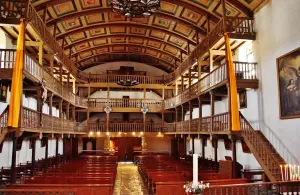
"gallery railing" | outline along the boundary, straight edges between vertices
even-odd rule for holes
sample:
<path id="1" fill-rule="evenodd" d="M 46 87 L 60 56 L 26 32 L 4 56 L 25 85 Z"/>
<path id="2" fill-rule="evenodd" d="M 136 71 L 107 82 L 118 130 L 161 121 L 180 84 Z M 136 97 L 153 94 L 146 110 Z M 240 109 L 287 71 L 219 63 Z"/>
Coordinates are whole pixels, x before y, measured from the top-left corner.
<path id="1" fill-rule="evenodd" d="M 295 194 L 299 194 L 300 192 L 300 182 L 298 181 L 289 181 L 287 182 L 282 182 L 256 183 L 246 184 L 224 185 L 211 185 L 207 188 L 205 189 L 203 194 L 206 195 L 221 195 L 219 194 L 228 195 L 232 195 L 230 194 L 239 195 L 247 195 L 245 194 L 252 195 L 282 195 Z"/>
<path id="2" fill-rule="evenodd" d="M 117 83 L 121 81 L 123 81 L 125 82 L 129 80 L 130 81 L 135 81 L 139 84 L 163 84 L 163 76 L 153 76 L 133 75 L 124 75 L 104 74 L 88 74 L 84 72 L 80 72 L 79 75 L 80 78 L 84 80 L 86 80 L 90 83 Z"/>
<path id="3" fill-rule="evenodd" d="M 25 53 L 24 71 L 34 77 L 37 81 L 41 83 L 44 78 L 46 85 L 47 88 L 57 95 L 58 95 L 64 98 L 65 100 L 70 102 L 75 105 L 83 107 L 87 107 L 87 103 L 84 99 L 80 97 L 75 95 L 67 86 L 61 84 L 61 82 L 54 77 L 46 70 L 32 57 L 29 54 Z M 0 49 L 0 70 L 3 69 L 13 69 L 16 55 L 16 50 L 8 49 Z"/>
<path id="4" fill-rule="evenodd" d="M 103 122 L 101 123 L 89 123 L 88 126 L 88 131 L 91 132 L 112 132 L 110 133 L 127 132 L 137 133 L 144 132 L 163 132 L 163 125 L 160 123 L 152 123 L 148 122 L 144 124 L 145 123 L 109 123 L 107 127 L 107 124 Z"/>
<path id="5" fill-rule="evenodd" d="M 8 105 L 2 113 L 1 112 L 0 119 L 0 137 L 2 133 L 4 133 L 7 127 L 8 121 L 8 109 L 9 111 L 8 107 L 9 109 Z"/>
<path id="6" fill-rule="evenodd" d="M 116 98 L 108 98 L 110 99 L 102 98 L 89 98 L 88 101 L 88 107 L 91 108 L 104 108 L 105 106 L 109 106 L 113 109 L 114 108 L 141 108 L 144 106 L 145 106 L 150 110 L 148 111 L 157 110 L 162 110 L 163 108 L 163 102 L 162 100 L 140 99 L 136 99 Z"/>
<path id="7" fill-rule="evenodd" d="M 200 118 L 198 118 L 190 120 L 181 121 L 174 123 L 176 124 L 175 126 L 176 132 L 192 132 L 190 133 L 199 132 L 222 132 L 229 131 L 229 127 L 228 122 L 229 118 L 229 114 L 226 112 L 227 113 L 216 114 L 216 115 Z"/>
<path id="8" fill-rule="evenodd" d="M 56 133 L 74 133 L 85 132 L 85 128 L 80 128 L 80 126 L 74 121 L 64 119 L 53 116 L 50 116 L 45 114 L 41 114 L 40 112 L 30 109 L 31 108 L 22 107 L 22 115 L 21 128 L 39 131 L 46 131 Z"/>
<path id="9" fill-rule="evenodd" d="M 223 82 L 227 82 L 228 75 L 227 74 L 227 64 L 223 64 L 212 71 L 205 76 L 199 81 L 183 91 L 182 93 L 172 98 L 167 99 L 164 101 L 165 109 L 167 109 L 171 108 L 188 101 L 199 96 L 204 93 L 205 93 L 218 86 L 219 85 L 223 84 Z M 235 71 L 236 77 L 238 81 L 241 80 L 248 80 L 250 81 L 257 80 L 257 63 L 241 62 L 234 61 Z"/>

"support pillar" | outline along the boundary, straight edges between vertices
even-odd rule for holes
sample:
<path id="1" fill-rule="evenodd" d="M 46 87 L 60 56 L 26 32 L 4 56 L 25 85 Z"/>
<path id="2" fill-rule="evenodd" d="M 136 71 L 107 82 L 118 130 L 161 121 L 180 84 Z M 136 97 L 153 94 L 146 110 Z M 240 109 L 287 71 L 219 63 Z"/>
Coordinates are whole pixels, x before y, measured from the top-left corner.
<path id="1" fill-rule="evenodd" d="M 187 150 L 187 146 L 186 148 L 187 141 L 186 143 L 187 137 L 183 136 L 184 150 L 184 158 L 186 159 L 187 154 L 186 156 Z"/>
<path id="2" fill-rule="evenodd" d="M 66 107 L 66 119 L 69 120 L 70 120 L 70 104 L 71 103 L 67 102 Z"/>
<path id="3" fill-rule="evenodd" d="M 56 148 L 55 152 L 56 164 L 57 166 L 59 163 L 58 153 L 59 147 L 58 149 L 59 145 L 59 139 L 60 138 L 56 137 Z"/>
<path id="4" fill-rule="evenodd" d="M 213 124 L 214 124 L 213 118 L 214 120 L 215 110 L 215 97 L 212 91 L 210 91 L 210 100 L 211 114 L 211 118 L 210 131 L 211 131 L 215 130 L 212 128 L 214 128 Z"/>
<path id="5" fill-rule="evenodd" d="M 181 121 L 184 121 L 184 112 L 183 103 L 181 106 Z"/>
<path id="6" fill-rule="evenodd" d="M 189 130 L 191 133 L 191 124 L 192 120 L 193 108 L 192 103 L 193 102 L 189 101 Z"/>
<path id="7" fill-rule="evenodd" d="M 15 133 L 12 137 L 12 152 L 11 159 L 12 157 L 11 166 L 11 173 L 10 177 L 11 176 L 10 180 L 11 184 L 15 184 L 16 182 L 16 153 L 17 137 L 16 138 Z"/>
<path id="8" fill-rule="evenodd" d="M 214 155 L 215 165 L 215 169 L 218 170 L 218 139 L 214 138 L 216 139 L 213 139 L 214 143 L 214 147 L 215 145 L 214 150 Z"/>
<path id="9" fill-rule="evenodd" d="M 193 135 L 192 140 L 192 152 L 194 155 L 195 151 L 195 137 Z"/>
<path id="10" fill-rule="evenodd" d="M 205 147 L 206 139 L 204 136 L 202 139 L 202 163 L 204 163 L 205 157 Z"/>
<path id="11" fill-rule="evenodd" d="M 233 164 L 232 171 L 233 169 L 232 178 L 237 178 L 237 172 L 236 174 L 237 166 L 236 168 L 237 162 L 237 158 L 236 143 L 236 139 L 232 139 L 232 162 Z"/>
<path id="12" fill-rule="evenodd" d="M 35 168 L 35 158 L 36 154 L 35 156 L 36 150 L 36 139 L 34 138 L 32 138 L 31 143 L 32 152 L 31 165 L 31 176 L 34 176 Z"/>
<path id="13" fill-rule="evenodd" d="M 46 137 L 44 138 L 46 143 L 45 144 L 45 168 L 47 171 L 48 165 L 48 137 Z"/>
<path id="14" fill-rule="evenodd" d="M 202 102 L 201 97 L 198 97 L 198 104 L 199 108 L 198 112 L 199 116 L 199 127 L 198 125 L 199 129 L 197 130 L 202 131 L 202 123 L 201 125 L 202 121 Z"/>
<path id="15" fill-rule="evenodd" d="M 143 113 L 143 131 L 146 132 L 146 113 Z M 151 124 L 151 128 L 152 126 L 154 124 Z"/>

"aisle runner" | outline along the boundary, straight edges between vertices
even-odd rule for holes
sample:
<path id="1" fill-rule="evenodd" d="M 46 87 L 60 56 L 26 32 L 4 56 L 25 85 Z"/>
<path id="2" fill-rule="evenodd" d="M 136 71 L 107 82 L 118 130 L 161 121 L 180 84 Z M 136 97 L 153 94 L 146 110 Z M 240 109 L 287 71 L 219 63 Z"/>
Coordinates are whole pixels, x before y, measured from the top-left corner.
<path id="1" fill-rule="evenodd" d="M 147 189 L 144 185 L 143 181 L 137 169 L 137 166 L 133 164 L 119 164 L 118 167 L 117 176 L 115 184 L 114 191 L 113 195 L 148 195 Z"/>

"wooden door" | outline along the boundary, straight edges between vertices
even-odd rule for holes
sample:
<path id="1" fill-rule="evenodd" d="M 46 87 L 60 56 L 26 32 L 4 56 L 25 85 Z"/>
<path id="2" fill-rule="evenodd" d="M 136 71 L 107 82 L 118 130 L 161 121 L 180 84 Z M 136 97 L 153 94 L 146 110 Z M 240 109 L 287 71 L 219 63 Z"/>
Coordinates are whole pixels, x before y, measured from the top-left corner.
<path id="1" fill-rule="evenodd" d="M 141 138 L 133 137 L 123 137 L 119 138 L 112 138 L 113 141 L 114 139 L 115 144 L 118 149 L 118 151 L 119 161 L 124 162 L 129 162 L 133 161 L 134 155 L 134 147 L 141 147 Z"/>

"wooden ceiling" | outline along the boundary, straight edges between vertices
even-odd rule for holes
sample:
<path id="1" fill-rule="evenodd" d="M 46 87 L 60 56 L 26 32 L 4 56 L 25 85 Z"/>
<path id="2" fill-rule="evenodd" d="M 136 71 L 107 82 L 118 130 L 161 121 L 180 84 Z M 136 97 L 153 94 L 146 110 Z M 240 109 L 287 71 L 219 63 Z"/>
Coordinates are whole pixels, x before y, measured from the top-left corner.
<path id="1" fill-rule="evenodd" d="M 220 19 L 222 15 L 222 6 L 220 0 L 162 0 L 160 11 L 147 18 L 127 19 L 123 16 L 113 12 L 111 8 L 108 0 L 32 0 L 33 4 L 40 15 L 45 21 L 51 32 L 56 34 L 56 38 L 60 44 L 64 48 L 67 55 L 71 56 L 73 60 L 78 62 L 78 69 L 82 70 L 105 62 L 127 60 L 142 62 L 158 67 L 170 73 L 179 64 L 182 56 L 183 60 L 187 57 L 188 51 L 192 51 L 198 42 L 206 36 L 208 28 L 213 29 L 215 25 Z M 226 0 L 226 12 L 228 16 L 253 16 L 253 11 L 262 4 L 265 0 Z"/>

